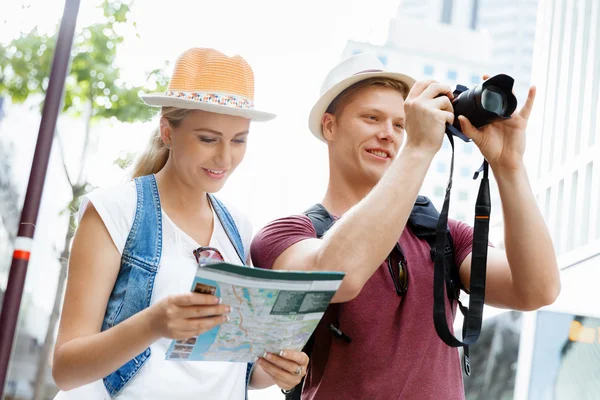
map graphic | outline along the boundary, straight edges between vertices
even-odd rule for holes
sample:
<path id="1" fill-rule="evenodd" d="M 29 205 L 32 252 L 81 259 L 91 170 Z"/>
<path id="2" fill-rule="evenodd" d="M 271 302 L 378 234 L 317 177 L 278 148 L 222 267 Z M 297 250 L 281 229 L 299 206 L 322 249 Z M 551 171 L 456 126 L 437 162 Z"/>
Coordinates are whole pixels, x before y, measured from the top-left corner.
<path id="1" fill-rule="evenodd" d="M 276 353 L 285 349 L 301 350 L 308 340 L 318 324 L 336 290 L 303 290 L 263 288 L 221 282 L 197 276 L 192 285 L 192 291 L 214 294 L 222 299 L 222 303 L 231 306 L 230 320 L 195 338 L 173 341 L 165 358 L 172 360 L 253 362 L 266 351 Z M 339 288 L 340 279 L 335 283 Z"/>

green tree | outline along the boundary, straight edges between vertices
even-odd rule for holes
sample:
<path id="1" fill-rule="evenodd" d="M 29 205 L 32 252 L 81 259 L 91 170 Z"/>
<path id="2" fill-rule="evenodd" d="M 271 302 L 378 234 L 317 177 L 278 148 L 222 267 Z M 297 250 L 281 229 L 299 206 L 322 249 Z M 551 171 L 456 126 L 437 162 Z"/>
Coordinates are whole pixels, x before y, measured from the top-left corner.
<path id="1" fill-rule="evenodd" d="M 63 248 L 59 256 L 60 270 L 53 310 L 51 314 L 44 344 L 40 355 L 33 399 L 38 400 L 43 397 L 46 367 L 54 342 L 54 332 L 59 318 L 66 277 L 70 243 L 76 228 L 75 212 L 79 207 L 81 197 L 91 189 L 86 174 L 86 160 L 93 137 L 93 123 L 103 119 L 111 119 L 126 123 L 148 120 L 154 115 L 154 111 L 142 103 L 138 96 L 141 91 L 163 91 L 168 81 L 161 68 L 150 72 L 145 86 L 134 86 L 120 79 L 121 71 L 115 64 L 118 46 L 123 42 L 123 28 L 132 23 L 127 20 L 132 1 L 105 0 L 100 6 L 103 10 L 104 16 L 101 22 L 78 29 L 75 35 L 70 70 L 66 79 L 62 113 L 85 120 L 83 135 L 84 143 L 81 149 L 79 169 L 76 177 L 69 172 L 66 166 L 60 131 L 55 136 L 62 155 L 65 175 L 71 189 L 71 199 L 65 210 L 69 215 L 67 232 L 65 236 Z M 16 38 L 6 46 L 0 46 L 0 95 L 9 95 L 14 103 L 21 103 L 29 99 L 43 99 L 47 87 L 57 34 L 45 35 L 35 29 Z"/>

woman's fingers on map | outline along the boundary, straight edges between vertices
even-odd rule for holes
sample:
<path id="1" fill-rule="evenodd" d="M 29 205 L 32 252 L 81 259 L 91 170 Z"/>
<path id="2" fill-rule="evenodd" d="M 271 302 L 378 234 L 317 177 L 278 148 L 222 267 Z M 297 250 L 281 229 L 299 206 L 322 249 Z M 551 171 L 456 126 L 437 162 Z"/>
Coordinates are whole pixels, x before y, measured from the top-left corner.
<path id="1" fill-rule="evenodd" d="M 284 352 L 281 352 L 282 355 L 288 356 L 288 359 L 281 356 L 270 353 L 265 352 L 264 358 L 288 373 L 296 375 L 296 371 L 298 371 L 299 367 L 303 367 L 303 363 L 295 360 L 300 358 L 300 356 L 296 354 L 293 355 L 294 358 L 289 357 L 288 352 L 290 355 L 293 351 L 288 351 Z M 299 353 L 298 351 L 293 353 Z"/>
<path id="2" fill-rule="evenodd" d="M 281 368 L 279 366 L 265 358 L 259 358 L 257 362 L 265 372 L 271 376 L 277 385 L 283 389 L 290 389 L 296 385 L 300 380 L 296 380 L 296 376 Z"/>
<path id="3" fill-rule="evenodd" d="M 282 350 L 279 354 L 280 357 L 287 359 L 294 362 L 299 366 L 306 368 L 309 362 L 309 358 L 307 354 L 303 352 L 294 350 Z"/>
<path id="4" fill-rule="evenodd" d="M 194 305 L 196 306 L 179 307 L 179 315 L 183 318 L 201 318 L 211 316 L 228 315 L 231 311 L 230 307 L 226 305 L 218 305 L 214 306 L 208 305 Z"/>
<path id="5" fill-rule="evenodd" d="M 179 295 L 174 295 L 170 298 L 173 303 L 180 306 L 205 305 L 212 305 L 219 304 L 220 299 L 214 295 L 192 292 L 188 293 Z"/>

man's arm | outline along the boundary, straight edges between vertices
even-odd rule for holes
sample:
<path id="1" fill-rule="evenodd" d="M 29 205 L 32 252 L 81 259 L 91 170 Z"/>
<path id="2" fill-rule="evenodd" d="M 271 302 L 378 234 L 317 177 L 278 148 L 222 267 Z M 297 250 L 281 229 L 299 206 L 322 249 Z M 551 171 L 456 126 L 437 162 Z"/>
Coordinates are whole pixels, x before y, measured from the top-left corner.
<path id="1" fill-rule="evenodd" d="M 498 249 L 488 248 L 486 291 L 486 303 L 496 307 L 527 311 L 536 309 L 554 302 L 560 291 L 560 278 L 552 241 L 529 184 L 525 168 L 523 167 L 515 171 L 497 175 L 496 179 L 498 183 L 504 216 L 505 242 L 506 253 Z M 468 288 L 470 284 L 471 254 L 465 258 L 460 268 L 460 274 L 463 284 Z"/>
<path id="2" fill-rule="evenodd" d="M 321 239 L 307 239 L 294 244 L 281 253 L 272 265 L 272 269 L 344 271 L 346 275 L 332 302 L 348 302 L 358 295 L 363 286 L 385 259 L 399 238 L 403 230 L 432 159 L 441 146 L 444 135 L 446 121 L 452 123 L 454 117 L 449 97 L 435 98 L 440 93 L 452 95 L 449 87 L 430 81 L 415 84 L 405 103 L 407 140 L 406 145 L 379 182 L 367 196 L 348 211 L 344 215 Z"/>
<path id="3" fill-rule="evenodd" d="M 486 288 L 486 304 L 520 310 L 532 310 L 553 303 L 560 291 L 560 277 L 553 244 L 548 230 L 534 198 L 523 161 L 523 155 L 525 148 L 525 130 L 535 97 L 535 88 L 531 87 L 525 106 L 518 112 L 514 113 L 511 119 L 493 123 L 480 130 L 476 129 L 463 117 L 459 117 L 463 132 L 473 140 L 489 163 L 498 184 L 502 204 L 504 219 L 506 254 L 490 247 L 488 254 Z M 460 278 L 467 289 L 470 284 L 471 256 L 469 255 L 460 266 Z"/>

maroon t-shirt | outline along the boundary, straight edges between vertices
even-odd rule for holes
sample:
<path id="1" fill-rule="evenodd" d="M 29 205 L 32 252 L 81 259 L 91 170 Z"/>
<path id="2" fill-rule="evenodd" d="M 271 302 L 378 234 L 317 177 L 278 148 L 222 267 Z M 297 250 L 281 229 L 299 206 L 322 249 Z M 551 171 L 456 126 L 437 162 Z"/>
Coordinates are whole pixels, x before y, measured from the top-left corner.
<path id="1" fill-rule="evenodd" d="M 433 321 L 433 264 L 428 243 L 417 238 L 409 229 L 405 229 L 399 240 L 406 258 L 409 283 L 407 292 L 402 296 L 398 296 L 386 262 L 380 266 L 366 283 L 357 297 L 339 305 L 339 315 L 335 305 L 329 308 L 315 331 L 314 345 L 301 399 L 313 400 L 346 399 L 370 399 L 461 400 L 465 398 L 458 349 L 447 346 L 437 335 Z M 277 257 L 291 245 L 308 238 L 316 238 L 316 232 L 307 216 L 297 215 L 274 221 L 262 229 L 253 240 L 251 250 L 253 265 L 269 269 Z M 455 250 L 455 261 L 459 266 L 472 249 L 473 228 L 463 223 L 450 219 L 449 224 Z M 340 329 L 352 339 L 351 344 L 334 336 L 328 326 L 338 315 Z M 447 318 L 451 326 L 457 308 L 451 309 L 447 300 Z"/>

